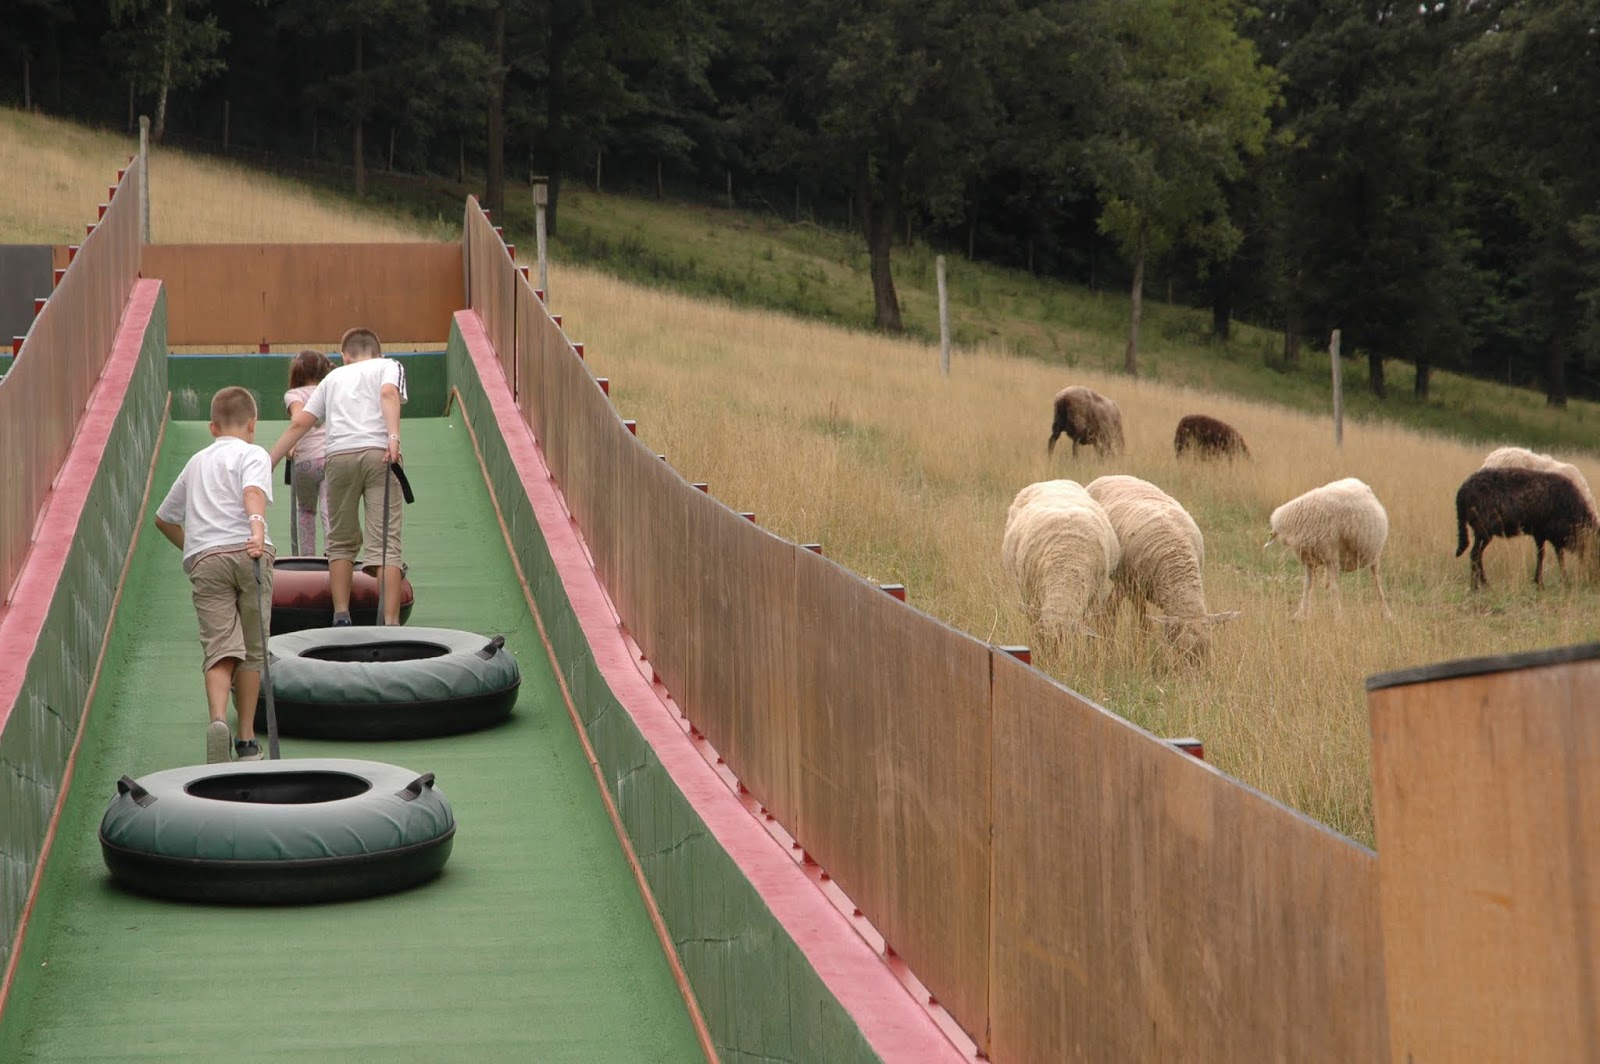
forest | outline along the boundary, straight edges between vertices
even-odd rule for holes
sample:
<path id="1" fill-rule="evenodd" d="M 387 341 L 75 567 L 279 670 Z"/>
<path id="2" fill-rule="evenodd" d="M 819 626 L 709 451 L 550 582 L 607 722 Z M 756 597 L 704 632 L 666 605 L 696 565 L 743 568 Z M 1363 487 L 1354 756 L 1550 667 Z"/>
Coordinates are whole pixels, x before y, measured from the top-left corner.
<path id="1" fill-rule="evenodd" d="M 149 114 L 157 143 L 247 157 L 270 166 L 323 165 L 360 197 L 375 173 L 466 184 L 492 208 L 536 173 L 550 180 L 549 225 L 559 235 L 561 183 L 749 206 L 858 232 L 868 251 L 877 327 L 901 327 L 891 265 L 897 245 L 916 238 L 953 253 L 1133 296 L 1125 370 L 1137 373 L 1140 297 L 1153 270 L 1177 300 L 1210 309 L 1214 337 L 1225 340 L 1235 319 L 1282 331 L 1285 364 L 1335 329 L 1368 363 L 1370 387 L 1383 397 L 1385 360 L 1414 363 L 1416 396 L 1425 400 L 1433 367 L 1541 389 L 1552 407 L 1600 394 L 1600 192 L 1591 165 L 1600 150 L 1600 0 L 1260 0 L 576 0 L 7 0 L 0 40 L 0 102 L 121 130 Z"/>

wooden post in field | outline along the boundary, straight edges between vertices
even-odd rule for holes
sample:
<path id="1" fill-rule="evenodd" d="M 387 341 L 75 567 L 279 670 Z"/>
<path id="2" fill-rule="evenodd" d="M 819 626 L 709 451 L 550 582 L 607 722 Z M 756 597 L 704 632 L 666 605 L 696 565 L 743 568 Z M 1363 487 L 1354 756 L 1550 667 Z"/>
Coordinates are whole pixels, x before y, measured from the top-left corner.
<path id="1" fill-rule="evenodd" d="M 1385 995 L 1393 1064 L 1453 1061 L 1600 1061 L 1600 712 L 1600 643 L 1497 657 L 1472 659 L 1372 676 L 1367 680 Z"/>
<path id="2" fill-rule="evenodd" d="M 1336 447 L 1342 447 L 1342 370 L 1340 349 L 1341 341 L 1341 330 L 1335 329 L 1332 333 L 1329 346 L 1332 380 L 1333 412 L 1334 434 Z"/>
<path id="3" fill-rule="evenodd" d="M 148 116 L 139 116 L 140 207 L 140 241 L 147 244 L 151 242 L 149 148 L 150 120 Z"/>
<path id="4" fill-rule="evenodd" d="M 532 191 L 535 210 L 536 232 L 536 248 L 538 271 L 538 289 L 545 293 L 545 301 L 548 306 L 549 294 L 547 271 L 547 247 L 546 212 L 548 201 L 548 177 L 543 175 L 535 175 L 532 179 Z"/>
<path id="5" fill-rule="evenodd" d="M 941 346 L 941 368 L 944 375 L 948 376 L 950 371 L 951 344 L 945 258 L 942 254 L 936 257 L 936 277 L 938 297 Z"/>

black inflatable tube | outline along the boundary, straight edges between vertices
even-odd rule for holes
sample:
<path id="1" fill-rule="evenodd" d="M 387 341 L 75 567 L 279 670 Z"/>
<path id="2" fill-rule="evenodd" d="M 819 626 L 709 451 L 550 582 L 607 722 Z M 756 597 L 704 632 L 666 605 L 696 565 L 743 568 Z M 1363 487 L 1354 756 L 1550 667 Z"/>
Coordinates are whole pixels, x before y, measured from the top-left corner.
<path id="1" fill-rule="evenodd" d="M 403 848 L 365 855 L 287 861 L 220 861 L 163 856 L 123 849 L 102 839 L 102 853 L 107 867 L 122 885 L 139 893 L 157 897 L 205 903 L 252 905 L 290 905 L 349 900 L 402 891 L 439 875 L 452 851 L 455 825 L 445 835 Z"/>
<path id="2" fill-rule="evenodd" d="M 282 735 L 300 738 L 367 741 L 402 740 L 459 734 L 489 727 L 509 717 L 516 703 L 520 683 L 498 691 L 427 701 L 375 703 L 309 702 L 275 697 L 275 707 L 278 729 Z M 264 697 L 257 705 L 256 728 L 265 729 Z"/>

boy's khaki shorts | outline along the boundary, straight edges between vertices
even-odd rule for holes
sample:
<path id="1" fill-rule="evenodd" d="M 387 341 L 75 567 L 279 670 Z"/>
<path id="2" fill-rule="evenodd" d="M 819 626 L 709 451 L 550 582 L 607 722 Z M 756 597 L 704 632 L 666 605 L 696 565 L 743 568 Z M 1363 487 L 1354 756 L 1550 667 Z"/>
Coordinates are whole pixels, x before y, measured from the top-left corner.
<path id="1" fill-rule="evenodd" d="M 384 561 L 391 566 L 404 566 L 401 541 L 404 501 L 398 481 L 388 469 L 385 450 L 380 447 L 334 454 L 327 457 L 325 473 L 328 497 L 327 557 L 331 560 L 354 560 L 361 556 L 365 539 L 365 569 L 374 570 Z M 389 504 L 387 550 L 383 544 L 385 480 L 388 484 Z M 363 540 L 360 509 L 365 514 L 365 536 Z"/>
<path id="2" fill-rule="evenodd" d="M 261 612 L 257 608 L 257 589 L 254 576 L 254 564 L 243 545 L 215 548 L 201 554 L 184 566 L 192 584 L 192 597 L 198 620 L 205 671 L 226 658 L 238 659 L 243 670 L 260 671 L 264 662 L 265 648 L 262 641 L 263 623 L 270 627 L 274 551 L 269 546 L 261 557 L 262 582 L 260 590 Z"/>

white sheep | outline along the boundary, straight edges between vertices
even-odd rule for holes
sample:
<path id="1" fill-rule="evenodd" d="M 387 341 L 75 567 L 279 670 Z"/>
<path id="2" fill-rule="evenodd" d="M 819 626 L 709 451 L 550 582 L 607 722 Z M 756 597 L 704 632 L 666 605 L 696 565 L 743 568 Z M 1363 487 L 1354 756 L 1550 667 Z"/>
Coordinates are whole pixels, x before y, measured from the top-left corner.
<path id="1" fill-rule="evenodd" d="M 1033 483 L 1019 491 L 1010 507 L 1002 547 L 1002 566 L 1017 588 L 1038 643 L 1054 647 L 1073 634 L 1092 634 L 1084 619 L 1099 612 L 1110 590 L 1110 576 L 1121 556 L 1115 532 L 1104 510 L 1081 485 L 1068 479 Z"/>
<path id="2" fill-rule="evenodd" d="M 1541 454 L 1521 447 L 1507 446 L 1492 451 L 1485 459 L 1480 468 L 1519 468 L 1554 473 L 1565 477 L 1575 485 L 1588 506 L 1591 517 L 1600 518 L 1600 510 L 1585 478 L 1575 466 L 1558 460 L 1547 454 Z"/>
<path id="3" fill-rule="evenodd" d="M 1175 648 L 1186 655 L 1206 654 L 1210 645 L 1209 626 L 1238 618 L 1239 612 L 1212 613 L 1207 610 L 1203 586 L 1204 541 L 1198 525 L 1179 502 L 1149 482 L 1125 474 L 1099 477 L 1086 487 L 1088 494 L 1103 506 L 1118 538 L 1122 557 L 1112 576 L 1113 590 L 1107 613 L 1114 613 L 1122 598 L 1132 601 L 1137 612 L 1146 613 L 1151 605 L 1160 613 L 1148 612 L 1149 618 L 1161 626 Z"/>
<path id="4" fill-rule="evenodd" d="M 1370 487 L 1358 479 L 1346 478 L 1309 491 L 1274 509 L 1270 519 L 1271 533 L 1266 547 L 1277 541 L 1296 553 L 1304 567 L 1302 599 L 1293 619 L 1301 620 L 1308 610 L 1314 569 L 1327 566 L 1327 586 L 1337 609 L 1341 609 L 1337 572 L 1369 567 L 1385 619 L 1393 619 L 1383 592 L 1379 560 L 1388 535 L 1388 515 Z"/>

